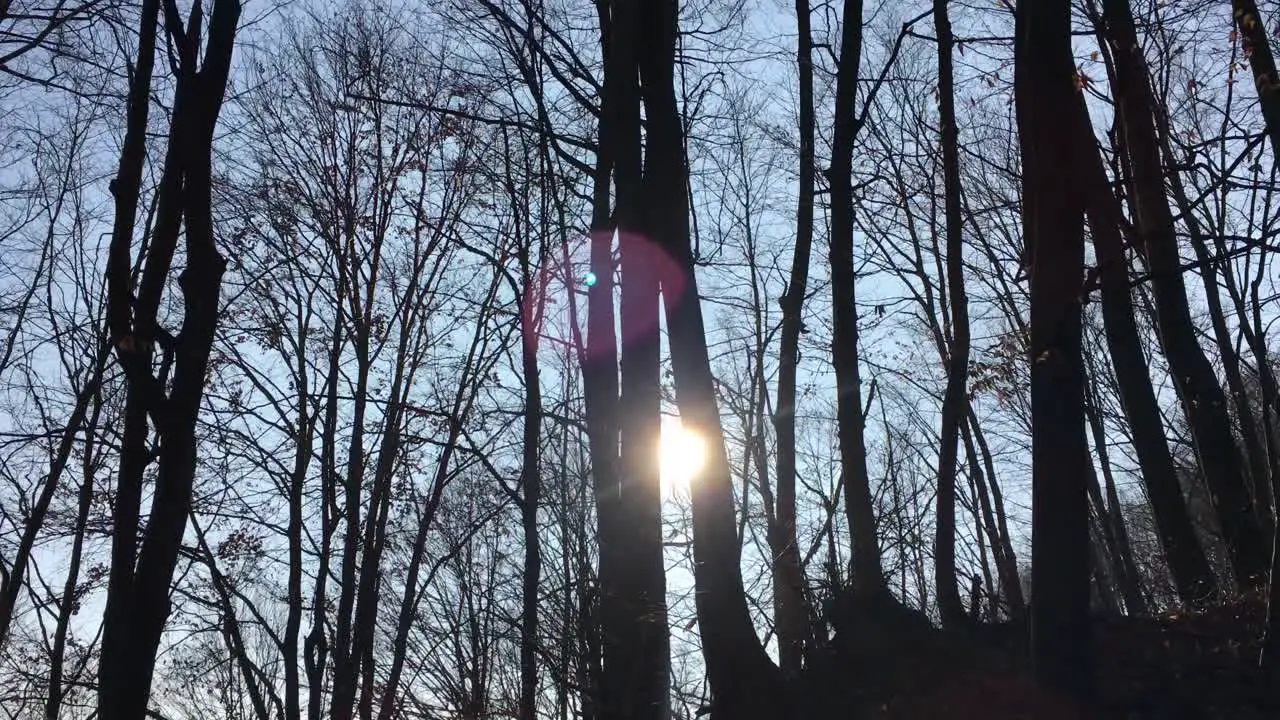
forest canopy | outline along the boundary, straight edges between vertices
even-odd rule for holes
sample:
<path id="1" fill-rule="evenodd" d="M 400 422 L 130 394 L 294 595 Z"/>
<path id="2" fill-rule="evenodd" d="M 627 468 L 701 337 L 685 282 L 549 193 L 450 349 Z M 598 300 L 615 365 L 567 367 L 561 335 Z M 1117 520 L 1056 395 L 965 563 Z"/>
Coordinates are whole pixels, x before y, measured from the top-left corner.
<path id="1" fill-rule="evenodd" d="M 0 713 L 15 720 L 351 720 L 419 719 L 748 720 L 868 717 L 1263 717 L 1280 710 L 1280 574 L 1275 490 L 1280 479 L 1280 273 L 1269 263 L 1280 246 L 1278 6 L 1253 0 L 866 0 L 292 0 L 0 0 Z"/>

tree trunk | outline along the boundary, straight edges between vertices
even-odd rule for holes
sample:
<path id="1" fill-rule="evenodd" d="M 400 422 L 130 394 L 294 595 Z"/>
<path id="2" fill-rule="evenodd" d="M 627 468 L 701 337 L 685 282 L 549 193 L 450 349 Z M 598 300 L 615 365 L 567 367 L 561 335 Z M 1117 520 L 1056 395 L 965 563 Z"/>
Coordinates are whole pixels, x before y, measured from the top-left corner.
<path id="1" fill-rule="evenodd" d="M 954 42 L 948 12 L 948 0 L 935 0 L 933 15 L 938 44 L 939 102 L 943 164 L 946 229 L 946 273 L 952 319 L 952 334 L 947 368 L 948 380 L 942 407 L 936 507 L 935 582 L 938 604 L 944 627 L 959 627 L 967 622 L 958 587 L 956 571 L 956 471 L 960 425 L 967 402 L 966 391 L 969 358 L 970 334 L 963 264 L 963 229 L 957 124 L 954 103 L 954 86 L 952 56 Z"/>
<path id="2" fill-rule="evenodd" d="M 1071 115 L 1077 103 L 1071 47 L 1071 7 L 1068 0 L 1044 0 L 1018 3 L 1015 48 L 1015 102 L 1023 162 L 1023 222 L 1031 275 L 1030 347 L 1032 420 L 1033 520 L 1031 632 L 1033 666 L 1044 684 L 1085 705 L 1092 695 L 1093 677 L 1089 636 L 1090 543 L 1081 349 L 1081 295 L 1084 255 L 1082 202 L 1077 190 L 1076 143 L 1071 143 Z"/>
<path id="3" fill-rule="evenodd" d="M 72 618 L 78 610 L 80 599 L 77 595 L 87 525 L 94 495 L 94 475 L 97 445 L 95 440 L 102 399 L 96 388 L 92 395 L 93 411 L 87 427 L 82 457 L 82 481 L 78 499 L 77 512 L 72 535 L 72 547 L 68 561 L 67 577 L 57 605 L 58 613 L 53 642 L 50 651 L 50 664 L 48 678 L 48 696 L 45 703 L 45 720 L 56 720 L 60 717 L 65 690 L 63 686 L 65 658 L 69 631 Z"/>
<path id="4" fill-rule="evenodd" d="M 1270 143 L 1275 157 L 1280 159 L 1280 78 L 1277 74 L 1275 60 L 1270 48 L 1265 23 L 1254 0 L 1232 0 L 1233 15 L 1254 76 L 1255 86 Z"/>
<path id="5" fill-rule="evenodd" d="M 617 591 L 613 581 L 617 564 L 618 464 L 618 342 L 613 304 L 613 228 L 609 195 L 613 173 L 613 138 L 619 104 L 612 97 L 617 94 L 618 79 L 616 51 L 612 40 L 613 19 L 609 0 L 595 0 L 600 34 L 600 52 L 604 61 L 604 81 L 600 99 L 600 117 L 596 140 L 595 169 L 591 190 L 591 212 L 589 277 L 586 299 L 588 306 L 585 343 L 574 323 L 575 345 L 582 369 L 582 392 L 585 398 L 588 441 L 595 500 L 596 544 L 599 554 L 598 587 L 584 598 L 584 630 L 589 630 L 583 645 L 591 654 L 583 660 L 588 678 L 584 693 L 584 711 L 607 720 L 619 716 L 613 709 L 619 686 L 614 666 L 605 666 L 604 657 L 614 645 L 613 633 L 620 620 L 617 609 Z M 571 292 L 570 309 L 576 308 Z"/>
<path id="6" fill-rule="evenodd" d="M 589 269 L 587 335 L 585 345 L 580 337 L 576 338 L 583 374 L 588 438 L 597 520 L 597 543 L 599 558 L 597 591 L 593 594 L 595 605 L 585 603 L 597 642 L 585 643 L 595 652 L 588 660 L 592 709 L 601 720 L 614 720 L 622 715 L 617 702 L 627 682 L 614 659 L 620 639 L 619 628 L 625 621 L 619 610 L 617 582 L 622 538 L 619 499 L 618 357 L 614 300 L 615 294 L 613 248 L 614 222 L 611 216 L 610 195 L 616 129 L 621 108 L 615 97 L 629 76 L 616 70 L 620 62 L 625 67 L 630 61 L 619 52 L 627 50 L 625 36 L 620 49 L 612 39 L 615 20 L 629 21 L 630 3 L 597 1 L 597 9 L 605 71 L 601 99 L 593 193 Z"/>
<path id="7" fill-rule="evenodd" d="M 1106 570 L 1113 582 L 1114 587 L 1123 601 L 1125 611 L 1129 614 L 1141 614 L 1145 608 L 1135 574 L 1129 574 L 1130 568 L 1123 563 L 1124 556 L 1120 548 L 1115 525 L 1109 512 L 1098 475 L 1090 457 L 1085 460 L 1088 471 L 1088 491 L 1097 525 L 1097 533 L 1106 552 Z M 1086 404 L 1086 413 L 1096 442 L 1097 437 L 1094 425 L 1094 413 L 1090 411 Z M 1098 444 L 1099 455 L 1105 452 L 1102 446 Z M 1100 568 L 1095 568 L 1095 572 L 1100 572 Z"/>
<path id="8" fill-rule="evenodd" d="M 843 12 L 843 24 L 836 82 L 832 158 L 828 173 L 831 206 L 829 256 L 833 302 L 833 328 L 832 347 L 837 393 L 837 429 L 844 489 L 845 511 L 852 538 L 853 585 L 857 594 L 868 597 L 888 594 L 877 538 L 876 521 L 867 466 L 858 343 L 858 318 L 855 295 L 854 230 L 854 212 L 852 182 L 852 164 L 855 138 L 858 132 L 855 103 L 862 37 L 862 0 L 845 0 Z"/>
<path id="9" fill-rule="evenodd" d="M 1189 603 L 1199 602 L 1216 593 L 1216 581 L 1193 527 L 1165 436 L 1161 412 L 1152 385 L 1132 307 L 1128 270 L 1120 228 L 1122 220 L 1118 200 L 1110 187 L 1084 103 L 1081 97 L 1076 105 L 1087 195 L 1087 212 L 1098 264 L 1104 330 L 1116 377 L 1122 407 L 1131 429 L 1134 449 L 1166 559 L 1180 598 Z"/>
<path id="10" fill-rule="evenodd" d="M 683 130 L 674 82 L 678 12 L 676 0 L 663 0 L 643 14 L 640 64 L 648 126 L 646 182 L 651 189 L 649 215 L 656 242 L 675 266 L 661 280 L 677 398 L 683 424 L 707 438 L 708 466 L 691 484 L 696 608 L 712 702 L 713 720 L 786 717 L 790 707 L 779 673 L 759 641 L 749 611 L 741 573 L 732 481 L 716 399 L 692 257 L 687 193 L 688 173 L 684 158 Z"/>
<path id="11" fill-rule="evenodd" d="M 1178 177 L 1173 177 L 1171 184 L 1171 192 L 1187 227 L 1189 239 L 1196 256 L 1205 290 L 1205 300 L 1222 363 L 1226 388 L 1231 397 L 1251 480 L 1251 487 L 1257 515 L 1267 537 L 1275 531 L 1276 520 L 1272 506 L 1272 480 L 1263 443 L 1264 439 L 1257 426 L 1254 404 L 1246 389 L 1237 352 L 1227 324 L 1219 293 L 1218 276 L 1220 271 L 1235 308 L 1237 321 L 1242 329 L 1248 326 L 1247 312 L 1242 299 L 1233 287 L 1235 282 L 1229 261 L 1216 260 L 1210 252 L 1201 229 Z M 1226 255 L 1225 243 L 1215 243 L 1219 254 Z M 1165 156 L 1168 161 L 1169 154 L 1166 148 Z"/>
<path id="12" fill-rule="evenodd" d="M 1105 488 L 1105 503 L 1102 498 L 1103 488 L 1098 488 L 1098 496 L 1095 501 L 1100 517 L 1100 522 L 1106 530 L 1116 576 L 1129 615 L 1146 614 L 1150 609 L 1142 591 L 1141 580 L 1132 551 L 1120 506 L 1118 494 L 1107 447 L 1107 438 L 1096 391 L 1096 372 L 1091 361 L 1086 361 L 1088 366 L 1085 410 L 1094 447 L 1097 454 Z M 1096 474 L 1092 482 L 1096 484 Z"/>
<path id="13" fill-rule="evenodd" d="M 1231 425 L 1224 393 L 1196 337 L 1184 284 L 1173 217 L 1168 204 L 1154 118 L 1155 107 L 1128 0 L 1104 0 L 1104 12 L 1115 61 L 1116 80 L 1115 95 L 1120 118 L 1122 149 L 1132 165 L 1134 194 L 1133 200 L 1140 250 L 1149 265 L 1160 338 L 1187 417 L 1202 472 L 1226 542 L 1236 581 L 1242 587 L 1252 587 L 1264 578 L 1269 564 L 1263 534 L 1245 476 L 1245 469 L 1231 433 Z"/>
<path id="14" fill-rule="evenodd" d="M 670 178 L 652 177 L 651 157 L 642 177 L 639 70 L 638 62 L 645 44 L 632 32 L 610 34 L 608 85 L 610 158 L 613 166 L 621 272 L 621 302 L 619 328 L 621 335 L 621 397 L 618 409 L 621 449 L 613 523 L 608 536 L 616 545 L 606 557 L 614 563 L 606 572 L 616 605 L 605 623 L 604 669 L 608 682 L 602 689 L 602 718 L 666 718 L 669 698 L 669 646 L 665 598 L 665 570 L 662 541 L 660 479 L 657 453 L 660 429 L 659 304 L 658 256 L 652 228 L 657 216 L 648 217 L 646 203 L 658 189 L 654 182 L 670 182 Z M 647 13 L 632 0 L 611 2 L 611 27 L 636 28 Z"/>
<path id="15" fill-rule="evenodd" d="M 798 35 L 799 109 L 799 182 L 796 236 L 788 287 L 781 300 L 781 318 L 777 398 L 774 419 L 776 438 L 776 514 L 770 538 L 771 550 L 774 556 L 774 602 L 780 665 L 784 673 L 792 674 L 800 670 L 812 612 L 804 592 L 804 579 L 796 536 L 796 388 L 804 298 L 806 294 L 814 226 L 815 168 L 815 131 L 812 44 L 809 1 L 796 0 Z"/>
<path id="16" fill-rule="evenodd" d="M 103 345 L 96 360 L 87 384 L 77 396 L 75 405 L 64 429 L 40 493 L 31 507 L 23 525 L 23 529 L 8 572 L 0 580 L 0 651 L 5 647 L 18 598 L 25 583 L 26 569 L 57 489 L 71 457 L 77 435 L 84 425 L 91 403 L 100 391 L 104 372 L 110 356 L 110 346 Z"/>
<path id="17" fill-rule="evenodd" d="M 132 226 L 118 215 L 130 209 L 127 202 L 118 204 L 108 271 L 108 314 L 113 341 L 125 370 L 128 394 L 110 577 L 99 673 L 99 715 L 117 720 L 141 720 L 146 716 L 156 656 L 170 608 L 168 596 L 190 510 L 197 455 L 195 429 L 218 318 L 221 279 L 225 264 L 213 241 L 211 144 L 226 89 L 240 6 L 237 0 L 216 0 L 209 22 L 203 68 L 197 69 L 198 30 L 202 22 L 200 5 L 195 6 L 186 31 L 174 5 L 166 10 L 166 27 L 177 36 L 178 78 L 156 226 L 136 302 L 129 287 Z M 169 343 L 156 324 L 159 302 L 178 240 L 180 221 L 185 213 L 187 266 L 179 278 L 184 311 L 178 340 Z M 142 473 L 147 463 L 146 430 L 148 413 L 156 417 L 159 446 L 156 484 L 147 528 L 139 548 L 136 539 Z M 149 363 L 153 343 L 168 344 L 175 368 L 168 397 Z M 146 83 L 138 72 L 130 102 L 146 102 Z M 136 120 L 132 106 L 125 153 L 131 151 Z M 122 153 L 121 177 L 132 171 L 134 160 Z M 151 31 L 144 12 L 143 37 Z M 122 182 L 116 192 L 130 191 Z"/>
<path id="18" fill-rule="evenodd" d="M 522 342 L 521 357 L 525 389 L 522 461 L 520 486 L 522 491 L 520 506 L 524 545 L 524 569 L 522 579 L 522 613 L 520 629 L 520 695 L 519 720 L 537 720 L 539 589 L 541 570 L 541 549 L 538 528 L 538 511 L 541 500 L 541 479 L 540 446 L 542 430 L 542 402 L 540 385 L 538 352 L 539 324 L 542 313 L 539 305 L 542 294 L 530 265 L 529 252 L 526 241 L 519 250 L 525 286 L 521 305 Z"/>
<path id="19" fill-rule="evenodd" d="M 995 561 L 998 579 L 1008 614 L 1012 617 L 1021 617 L 1026 610 L 1017 568 L 1017 562 L 1009 540 L 997 525 L 987 485 L 988 479 L 979 460 L 970 426 L 975 424 L 970 418 L 960 427 L 981 513 L 983 523 Z"/>
<path id="20" fill-rule="evenodd" d="M 1025 614 L 1026 604 L 1022 589 L 1017 563 L 1017 559 L 1008 525 L 1008 517 L 1001 488 L 996 476 L 993 456 L 971 402 L 967 411 L 968 425 L 981 456 L 989 486 L 1000 542 L 1003 546 L 1003 553 L 1009 566 L 1009 579 L 1005 582 L 1010 614 L 1015 617 L 1021 617 Z"/>

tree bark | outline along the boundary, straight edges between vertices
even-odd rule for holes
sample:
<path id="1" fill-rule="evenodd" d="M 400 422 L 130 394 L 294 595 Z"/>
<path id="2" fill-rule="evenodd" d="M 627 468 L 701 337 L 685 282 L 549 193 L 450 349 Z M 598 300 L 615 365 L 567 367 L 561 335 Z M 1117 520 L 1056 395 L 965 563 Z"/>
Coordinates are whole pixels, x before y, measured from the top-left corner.
<path id="1" fill-rule="evenodd" d="M 539 587 L 541 575 L 541 548 L 538 530 L 538 513 L 542 492 L 540 446 L 542 430 L 542 400 L 539 374 L 538 343 L 542 311 L 539 306 L 542 292 L 531 268 L 528 245 L 525 241 L 519 251 L 525 285 L 521 306 L 522 339 L 521 358 L 525 389 L 522 461 L 520 483 L 522 494 L 520 506 L 524 545 L 524 566 L 522 580 L 522 613 L 520 629 L 520 695 L 519 720 L 537 720 L 538 662 Z"/>
<path id="2" fill-rule="evenodd" d="M 977 423 L 966 417 L 966 422 L 961 425 L 961 431 L 985 529 L 995 562 L 1000 586 L 1000 591 L 1004 598 L 1006 610 L 1011 618 L 1024 616 L 1025 604 L 1017 567 L 1017 561 L 1010 540 L 997 524 L 988 487 L 988 474 L 979 463 L 979 459 L 973 436 L 977 434 L 969 429 Z M 991 470 L 991 463 L 986 467 Z"/>
<path id="3" fill-rule="evenodd" d="M 659 305 L 659 257 L 655 250 L 655 220 L 647 204 L 658 190 L 654 182 L 671 182 L 671 178 L 653 177 L 652 156 L 642 168 L 639 71 L 645 44 L 633 31 L 651 11 L 641 9 L 635 0 L 616 0 L 610 4 L 610 26 L 628 28 L 628 32 L 610 34 L 608 55 L 609 155 L 613 169 L 621 274 L 621 304 L 619 313 L 621 388 L 617 419 L 621 442 L 616 490 L 611 491 L 616 506 L 607 517 L 614 525 L 601 539 L 617 543 L 602 559 L 602 577 L 607 574 L 615 605 L 604 626 L 604 670 L 607 682 L 601 687 L 602 718 L 666 718 L 669 699 L 669 660 L 658 453 L 660 426 Z M 614 564 L 606 569 L 603 564 L 607 559 Z"/>
<path id="4" fill-rule="evenodd" d="M 174 4 L 166 5 L 165 21 L 178 57 L 178 78 L 157 223 L 137 300 L 133 302 L 127 279 L 132 232 L 113 233 L 108 283 L 109 322 L 119 358 L 125 369 L 129 395 L 120 474 L 120 492 L 130 496 L 117 510 L 107 611 L 104 622 L 99 685 L 99 716 L 123 720 L 142 720 L 146 715 L 157 652 L 170 607 L 168 596 L 190 510 L 197 457 L 196 424 L 218 318 L 221 278 L 226 263 L 215 246 L 212 211 L 212 148 L 214 132 L 226 89 L 240 6 L 237 0 L 216 0 L 210 19 L 203 68 L 196 68 L 202 13 L 197 4 L 185 30 Z M 171 345 L 174 372 L 168 397 L 150 365 L 151 344 L 165 341 L 156 323 L 159 300 L 177 244 L 179 224 L 185 214 L 187 266 L 179 278 L 184 309 L 181 333 Z M 136 544 L 137 508 L 142 472 L 148 462 L 145 439 L 147 414 L 156 415 L 159 446 L 156 484 L 147 529 L 140 546 Z M 132 167 L 132 159 L 122 159 L 121 174 Z"/>
<path id="5" fill-rule="evenodd" d="M 1033 495 L 1033 521 L 1031 631 L 1033 665 L 1038 678 L 1046 685 L 1086 706 L 1092 694 L 1093 677 L 1089 635 L 1090 543 L 1081 349 L 1081 296 L 1084 254 L 1082 198 L 1077 190 L 1076 143 L 1071 143 L 1071 116 L 1077 102 L 1071 48 L 1071 7 L 1068 0 L 1041 0 L 1017 5 L 1015 51 L 1015 103 L 1023 163 L 1023 220 L 1027 252 L 1031 262 L 1031 311 L 1030 334 Z"/>
<path id="6" fill-rule="evenodd" d="M 1128 269 L 1120 227 L 1122 220 L 1118 199 L 1112 190 L 1097 147 L 1087 109 L 1081 96 L 1075 107 L 1085 178 L 1087 213 L 1097 259 L 1104 330 L 1116 377 L 1122 407 L 1131 429 L 1134 450 L 1167 562 L 1180 598 L 1187 603 L 1198 603 L 1216 593 L 1216 581 L 1193 527 L 1165 436 L 1161 412 L 1153 389 L 1132 306 Z"/>
<path id="7" fill-rule="evenodd" d="M 935 0 L 933 15 L 938 46 L 939 96 L 939 114 L 943 163 L 946 233 L 946 273 L 952 320 L 952 334 L 947 365 L 948 380 L 942 407 L 936 507 L 935 563 L 935 590 L 943 624 L 947 627 L 960 627 L 969 621 L 960 598 L 956 572 L 956 472 L 960 425 L 967 402 L 966 391 L 970 344 L 970 333 L 963 261 L 963 226 L 958 145 L 958 130 L 954 103 L 953 38 L 948 11 L 948 0 Z"/>
<path id="8" fill-rule="evenodd" d="M 85 442 L 82 454 L 82 480 L 78 498 L 77 512 L 72 535 L 73 540 L 63 592 L 58 602 L 58 614 L 50 656 L 50 664 L 48 678 L 48 696 L 45 703 L 45 720 L 57 720 L 61 716 L 62 704 L 66 691 L 64 687 L 64 669 L 70 624 L 79 607 L 80 599 L 77 595 L 88 519 L 91 511 L 94 494 L 94 464 L 97 457 L 96 429 L 102 406 L 101 394 L 95 386 L 92 399 L 93 405 L 92 415 L 87 426 Z M 91 385 L 99 385 L 95 380 Z"/>
<path id="9" fill-rule="evenodd" d="M 1269 45 L 1265 23 L 1254 0 L 1232 0 L 1233 15 L 1254 76 L 1255 87 L 1274 157 L 1280 158 L 1280 77 L 1277 73 L 1275 60 Z"/>
<path id="10" fill-rule="evenodd" d="M 829 256 L 833 302 L 833 326 L 832 349 L 837 391 L 837 429 L 844 489 L 845 511 L 852 538 L 853 586 L 856 594 L 868 597 L 888 594 L 877 537 L 874 507 L 866 461 L 865 426 L 863 415 L 858 343 L 858 317 L 855 294 L 854 231 L 854 207 L 852 181 L 852 165 L 855 139 L 859 130 L 855 104 L 862 38 L 862 0 L 846 0 L 844 4 L 840 51 L 837 70 L 831 164 L 827 172 L 831 202 Z"/>
<path id="11" fill-rule="evenodd" d="M 799 185 L 795 243 L 788 287 L 781 300 L 781 318 L 777 398 L 773 421 L 776 437 L 776 513 L 769 540 L 774 559 L 774 602 L 780 665 L 784 673 L 792 674 L 800 670 L 812 612 L 804 592 L 804 578 L 796 536 L 796 427 L 797 377 L 804 297 L 806 293 L 814 228 L 815 168 L 815 138 L 813 66 L 809 0 L 796 0 L 798 36 L 797 60 L 799 77 Z"/>
<path id="12" fill-rule="evenodd" d="M 1245 468 L 1232 435 L 1225 395 L 1197 339 L 1184 284 L 1173 217 L 1168 204 L 1154 120 L 1155 107 L 1128 0 L 1104 0 L 1104 15 L 1115 61 L 1116 86 L 1115 95 L 1120 118 L 1122 148 L 1132 165 L 1135 219 L 1140 240 L 1139 249 L 1149 264 L 1160 339 L 1190 427 L 1202 474 L 1224 536 L 1236 581 L 1242 587 L 1251 587 L 1262 581 L 1269 565 L 1266 545 L 1245 475 Z"/>
<path id="13" fill-rule="evenodd" d="M 620 626 L 625 620 L 619 610 L 617 580 L 621 547 L 618 472 L 619 458 L 618 398 L 619 394 L 613 244 L 615 224 L 611 214 L 610 195 L 616 128 L 621 107 L 615 97 L 627 76 L 624 71 L 620 77 L 617 65 L 630 63 L 620 50 L 626 51 L 627 38 L 622 38 L 623 47 L 612 41 L 615 20 L 629 21 L 630 4 L 597 0 L 597 10 L 604 70 L 593 192 L 589 265 L 587 334 L 586 343 L 576 336 L 583 376 L 588 439 L 597 520 L 598 588 L 585 603 L 586 618 L 596 630 L 587 646 L 594 652 L 587 663 L 591 679 L 589 697 L 593 712 L 603 720 L 619 719 L 618 699 L 627 680 L 618 672 L 619 664 L 613 660 L 618 648 Z"/>
<path id="14" fill-rule="evenodd" d="M 57 489 L 71 457 L 77 435 L 83 428 L 91 403 L 100 391 L 104 372 L 110 356 L 110 347 L 103 345 L 96 360 L 87 385 L 78 392 L 75 405 L 64 429 L 40 493 L 31 507 L 10 566 L 0 581 L 0 651 L 5 648 L 18 598 L 25 583 L 27 567 Z"/>
<path id="15" fill-rule="evenodd" d="M 676 0 L 663 0 L 651 6 L 642 19 L 640 63 L 648 128 L 646 184 L 655 191 L 650 196 L 649 219 L 657 244 L 675 264 L 661 280 L 677 399 L 683 424 L 707 438 L 708 466 L 691 483 L 696 610 L 715 720 L 786 717 L 791 708 L 780 674 L 758 639 L 749 611 L 741 572 L 732 483 L 716 399 L 692 256 L 687 192 L 688 173 L 684 157 L 684 134 L 674 83 L 678 9 Z"/>

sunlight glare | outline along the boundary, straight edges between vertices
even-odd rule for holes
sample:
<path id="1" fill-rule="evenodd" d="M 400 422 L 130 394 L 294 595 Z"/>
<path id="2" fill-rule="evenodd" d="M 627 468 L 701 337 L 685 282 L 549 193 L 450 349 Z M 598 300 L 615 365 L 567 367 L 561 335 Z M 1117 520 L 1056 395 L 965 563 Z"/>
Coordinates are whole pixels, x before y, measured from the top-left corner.
<path id="1" fill-rule="evenodd" d="M 695 432 L 684 428 L 681 422 L 677 418 L 663 417 L 659 453 L 662 493 L 665 499 L 677 494 L 687 494 L 690 485 L 704 466 L 706 459 L 706 449 L 704 439 Z"/>

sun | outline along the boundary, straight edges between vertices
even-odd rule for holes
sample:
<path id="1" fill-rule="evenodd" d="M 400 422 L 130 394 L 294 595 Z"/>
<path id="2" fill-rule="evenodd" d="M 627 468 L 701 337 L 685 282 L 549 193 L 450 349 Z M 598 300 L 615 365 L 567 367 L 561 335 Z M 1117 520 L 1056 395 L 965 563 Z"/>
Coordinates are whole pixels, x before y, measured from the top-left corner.
<path id="1" fill-rule="evenodd" d="M 659 449 L 659 457 L 662 495 L 665 499 L 678 494 L 687 494 L 690 485 L 704 466 L 706 461 L 706 447 L 704 439 L 697 433 L 684 427 L 679 419 L 671 417 L 663 417 Z"/>

